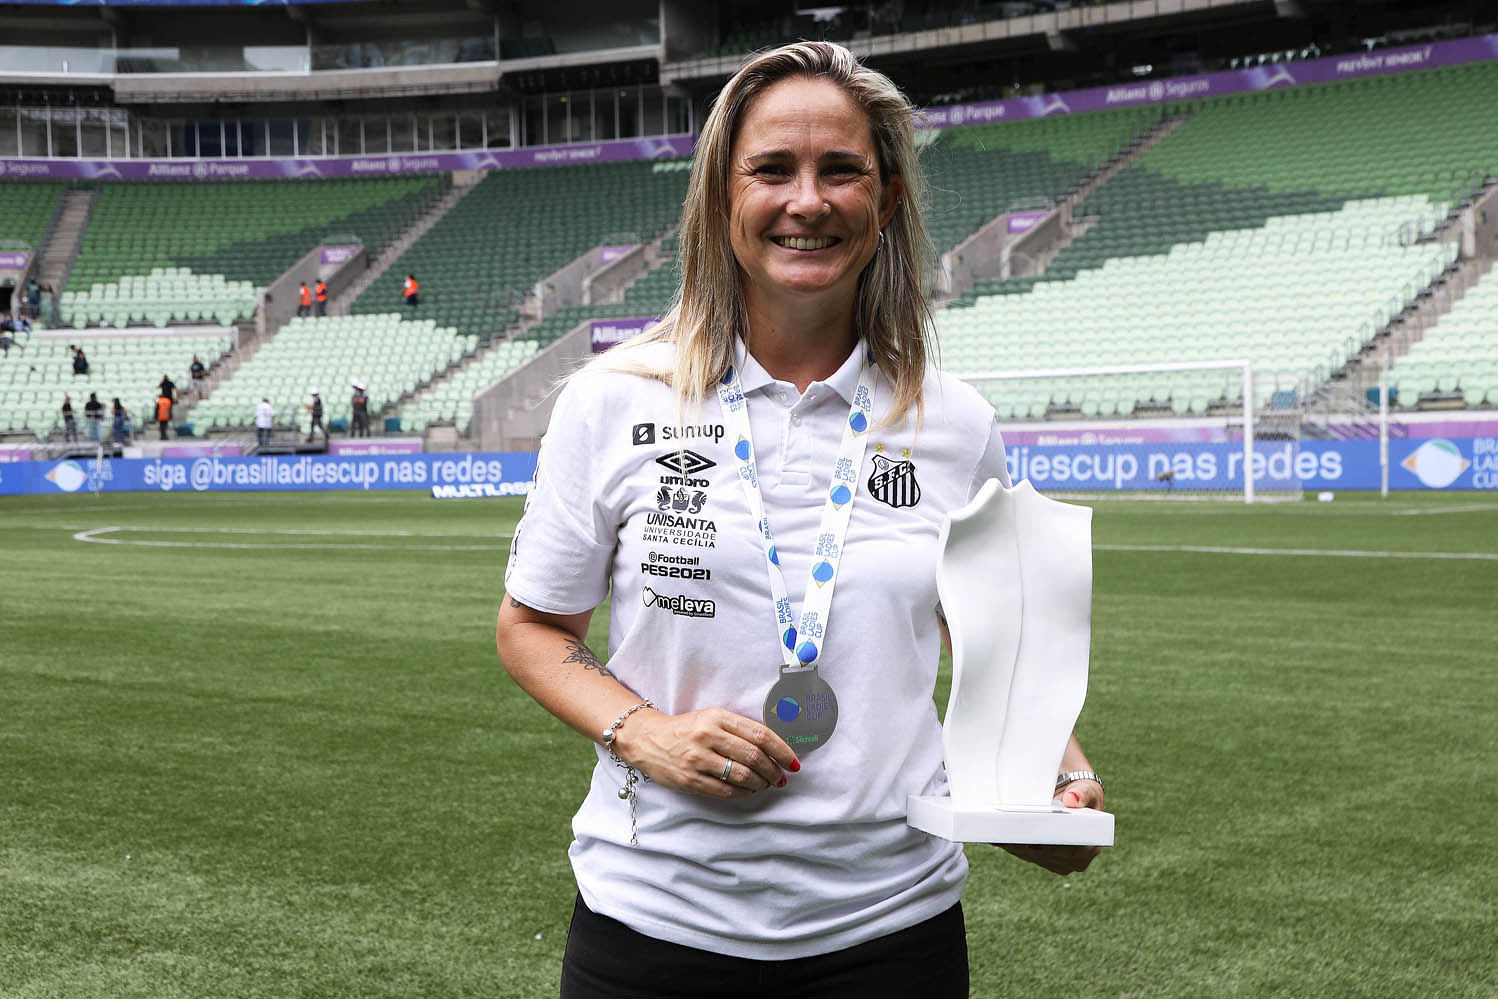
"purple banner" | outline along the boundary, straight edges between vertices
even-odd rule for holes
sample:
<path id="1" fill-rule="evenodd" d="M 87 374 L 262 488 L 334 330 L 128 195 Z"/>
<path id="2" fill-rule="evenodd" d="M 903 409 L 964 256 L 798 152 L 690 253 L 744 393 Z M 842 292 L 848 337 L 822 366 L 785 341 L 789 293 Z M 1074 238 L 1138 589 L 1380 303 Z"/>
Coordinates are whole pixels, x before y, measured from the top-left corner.
<path id="1" fill-rule="evenodd" d="M 19 446 L 7 445 L 0 447 L 0 463 L 6 463 L 32 460 L 34 450 L 29 446 Z"/>
<path id="2" fill-rule="evenodd" d="M 631 318 L 614 318 L 593 320 L 591 326 L 591 344 L 593 352 L 602 352 L 642 332 L 659 321 L 659 317 L 635 317 Z"/>
<path id="3" fill-rule="evenodd" d="M 0 270 L 23 270 L 29 262 L 30 254 L 25 252 L 2 252 L 0 256 Z"/>
<path id="4" fill-rule="evenodd" d="M 600 263 L 606 265 L 619 259 L 637 248 L 638 244 L 604 246 L 600 248 Z"/>
<path id="5" fill-rule="evenodd" d="M 334 442 L 329 445 L 329 453 L 342 456 L 389 455 L 402 454 L 414 454 L 422 452 L 422 441 L 418 439 L 350 443 L 352 442 Z"/>
<path id="6" fill-rule="evenodd" d="M 1224 424 L 1181 426 L 1143 426 L 1125 425 L 1035 429 L 1004 427 L 1002 435 L 1006 446 L 1110 446 L 1193 442 L 1210 443 L 1241 439 L 1241 435 L 1228 435 Z"/>
<path id="7" fill-rule="evenodd" d="M 1340 80 L 1437 67 L 1498 58 L 1498 34 L 1470 38 L 1220 72 L 1011 99 L 925 109 L 921 123 L 926 128 L 956 127 L 1181 100 Z"/>
<path id="8" fill-rule="evenodd" d="M 676 159 L 691 156 L 694 139 L 689 136 L 644 138 L 588 144 L 477 152 L 351 157 L 226 160 L 120 160 L 0 159 L 0 176 L 47 179 L 209 180 L 358 177 L 440 172 L 455 170 L 493 170 L 580 163 L 620 162 L 653 159 Z"/>
<path id="9" fill-rule="evenodd" d="M 1031 212 L 1022 212 L 1010 213 L 1006 215 L 1006 231 L 1010 234 L 1019 234 L 1029 231 L 1037 223 L 1048 215 L 1048 211 L 1033 211 Z"/>
<path id="10" fill-rule="evenodd" d="M 241 456 L 244 452 L 244 446 L 240 444 L 228 444 L 206 443 L 184 444 L 167 444 L 160 449 L 160 458 L 185 458 Z"/>
<path id="11" fill-rule="evenodd" d="M 361 247 L 354 244 L 354 246 L 322 246 L 320 256 L 320 263 L 327 265 L 334 265 L 341 264 L 352 258 L 360 251 Z"/>

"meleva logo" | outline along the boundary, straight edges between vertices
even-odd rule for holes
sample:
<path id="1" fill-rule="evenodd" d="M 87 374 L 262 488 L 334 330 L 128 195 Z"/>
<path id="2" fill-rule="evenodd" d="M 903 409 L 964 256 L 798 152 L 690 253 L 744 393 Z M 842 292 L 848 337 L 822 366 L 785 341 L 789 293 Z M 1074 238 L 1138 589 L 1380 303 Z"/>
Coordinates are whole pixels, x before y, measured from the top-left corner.
<path id="1" fill-rule="evenodd" d="M 1407 456 L 1400 464 L 1424 485 L 1430 488 L 1446 488 L 1470 467 L 1470 461 L 1464 457 L 1458 447 L 1451 441 L 1440 438 L 1428 440 Z"/>

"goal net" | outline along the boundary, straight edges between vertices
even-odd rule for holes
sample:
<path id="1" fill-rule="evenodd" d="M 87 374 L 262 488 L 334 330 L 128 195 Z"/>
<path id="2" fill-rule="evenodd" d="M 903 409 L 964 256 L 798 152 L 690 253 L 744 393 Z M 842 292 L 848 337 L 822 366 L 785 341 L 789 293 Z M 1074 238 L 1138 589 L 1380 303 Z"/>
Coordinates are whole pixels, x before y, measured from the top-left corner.
<path id="1" fill-rule="evenodd" d="M 1306 386 L 1298 377 L 1257 371 L 1249 360 L 1213 360 L 1170 363 L 1009 371 L 954 371 L 974 386 L 996 407 L 1003 428 L 1012 480 L 1029 479 L 1040 490 L 1050 493 L 1191 499 L 1242 499 L 1298 498 L 1316 455 L 1300 453 L 1301 415 Z"/>

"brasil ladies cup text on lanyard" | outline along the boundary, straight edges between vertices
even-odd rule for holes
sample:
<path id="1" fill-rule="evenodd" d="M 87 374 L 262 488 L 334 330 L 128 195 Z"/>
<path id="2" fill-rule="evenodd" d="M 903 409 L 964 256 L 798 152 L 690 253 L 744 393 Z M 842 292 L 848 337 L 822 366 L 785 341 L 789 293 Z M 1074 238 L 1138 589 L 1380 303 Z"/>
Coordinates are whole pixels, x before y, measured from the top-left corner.
<path id="1" fill-rule="evenodd" d="M 872 410 L 874 368 L 872 356 L 860 342 L 864 360 L 827 491 L 799 621 L 793 625 L 790 600 L 760 489 L 745 398 L 736 367 L 731 366 L 718 383 L 717 392 L 730 435 L 736 437 L 733 448 L 751 516 L 757 519 L 763 546 L 782 661 L 778 678 L 764 699 L 763 720 L 800 755 L 813 751 L 828 742 L 837 723 L 838 705 L 832 689 L 819 674 L 818 661 L 826 640 L 832 599 L 867 442 Z"/>

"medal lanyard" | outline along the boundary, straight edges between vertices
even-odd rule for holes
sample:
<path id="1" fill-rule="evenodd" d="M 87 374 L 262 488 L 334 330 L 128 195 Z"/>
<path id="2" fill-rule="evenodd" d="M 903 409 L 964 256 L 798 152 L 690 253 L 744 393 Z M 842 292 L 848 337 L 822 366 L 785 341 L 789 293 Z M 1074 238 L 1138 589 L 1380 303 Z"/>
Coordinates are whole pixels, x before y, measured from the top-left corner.
<path id="1" fill-rule="evenodd" d="M 857 483 L 867 445 L 873 394 L 874 364 L 862 340 L 858 346 L 864 357 L 856 390 L 830 480 L 805 591 L 800 622 L 793 627 L 790 600 L 760 490 L 746 402 L 736 365 L 731 365 L 716 387 L 726 424 L 736 436 L 733 450 L 751 515 L 756 518 L 762 538 L 783 664 L 788 669 L 814 669 L 823 645 L 840 558 L 857 490 Z"/>

